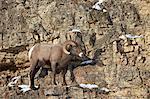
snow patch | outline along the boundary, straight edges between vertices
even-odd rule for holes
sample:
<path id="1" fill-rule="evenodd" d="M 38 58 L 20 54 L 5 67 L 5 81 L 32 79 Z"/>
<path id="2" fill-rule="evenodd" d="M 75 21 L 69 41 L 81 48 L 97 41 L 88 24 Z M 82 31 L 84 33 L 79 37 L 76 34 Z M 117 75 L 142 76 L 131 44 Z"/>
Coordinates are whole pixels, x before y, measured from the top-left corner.
<path id="1" fill-rule="evenodd" d="M 22 89 L 19 91 L 22 91 L 24 93 L 30 90 L 31 90 L 31 89 L 29 85 L 19 85 L 17 86 Z M 38 86 L 34 86 L 37 88 L 38 88 Z"/>
<path id="2" fill-rule="evenodd" d="M 107 88 L 105 87 L 101 87 L 103 88 L 100 88 L 100 90 L 105 92 L 109 92 L 111 91 Z"/>
<path id="3" fill-rule="evenodd" d="M 82 32 L 78 29 L 73 29 L 72 32 L 80 32 L 80 33 Z"/>
<path id="4" fill-rule="evenodd" d="M 107 12 L 107 10 L 105 9 L 103 9 L 103 12 Z"/>
<path id="5" fill-rule="evenodd" d="M 101 9 L 103 12 L 107 12 L 107 10 L 103 8 L 102 2 L 103 4 L 104 0 L 100 0 L 92 6 L 92 8 L 100 11 Z"/>
<path id="6" fill-rule="evenodd" d="M 143 38 L 143 36 L 141 34 L 140 36 L 136 35 L 126 34 L 127 35 L 122 35 L 118 38 L 125 40 L 127 38 L 133 39 L 138 38 Z"/>
<path id="7" fill-rule="evenodd" d="M 92 6 L 92 8 L 98 10 L 102 10 L 101 6 L 99 5 L 102 3 L 97 2 L 96 4 Z"/>
<path id="8" fill-rule="evenodd" d="M 93 60 L 88 60 L 81 63 L 83 65 L 84 64 L 88 64 L 93 62 Z"/>
<path id="9" fill-rule="evenodd" d="M 85 88 L 91 89 L 96 88 L 98 88 L 98 85 L 94 84 L 79 84 L 80 87 Z"/>
<path id="10" fill-rule="evenodd" d="M 32 89 L 28 86 L 30 85 L 18 85 L 19 88 L 21 88 L 20 92 L 21 90 L 23 93 L 28 91 Z"/>
<path id="11" fill-rule="evenodd" d="M 128 38 L 134 39 L 135 38 L 143 38 L 143 36 L 142 35 L 138 36 L 136 35 L 126 34 L 125 36 Z"/>
<path id="12" fill-rule="evenodd" d="M 8 82 L 8 86 L 11 87 L 15 86 L 15 85 L 17 82 L 21 77 L 22 76 L 16 76 L 18 77 L 13 77 L 10 82 L 9 84 Z"/>

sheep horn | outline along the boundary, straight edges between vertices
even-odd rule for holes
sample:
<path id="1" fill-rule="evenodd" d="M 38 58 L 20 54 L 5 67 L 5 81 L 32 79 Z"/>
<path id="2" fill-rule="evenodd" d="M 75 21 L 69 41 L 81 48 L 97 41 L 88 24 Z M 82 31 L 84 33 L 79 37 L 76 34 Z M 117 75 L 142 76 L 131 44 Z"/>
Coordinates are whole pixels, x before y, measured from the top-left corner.
<path id="1" fill-rule="evenodd" d="M 64 42 L 63 51 L 67 54 L 69 55 L 70 53 L 67 49 L 67 45 L 77 46 L 75 45 L 77 45 L 76 42 L 75 42 L 71 40 Z"/>

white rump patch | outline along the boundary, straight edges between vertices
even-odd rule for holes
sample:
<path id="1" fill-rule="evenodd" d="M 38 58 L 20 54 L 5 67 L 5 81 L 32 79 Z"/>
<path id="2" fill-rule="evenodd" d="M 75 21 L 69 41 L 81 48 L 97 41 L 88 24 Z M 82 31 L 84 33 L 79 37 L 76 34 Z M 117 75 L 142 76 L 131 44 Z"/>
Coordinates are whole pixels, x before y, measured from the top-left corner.
<path id="1" fill-rule="evenodd" d="M 82 57 L 83 57 L 83 52 L 79 53 L 79 56 Z"/>
<path id="2" fill-rule="evenodd" d="M 32 54 L 33 48 L 34 50 L 35 44 L 29 51 L 29 55 L 28 53 L 29 57 L 29 61 L 30 59 Z"/>

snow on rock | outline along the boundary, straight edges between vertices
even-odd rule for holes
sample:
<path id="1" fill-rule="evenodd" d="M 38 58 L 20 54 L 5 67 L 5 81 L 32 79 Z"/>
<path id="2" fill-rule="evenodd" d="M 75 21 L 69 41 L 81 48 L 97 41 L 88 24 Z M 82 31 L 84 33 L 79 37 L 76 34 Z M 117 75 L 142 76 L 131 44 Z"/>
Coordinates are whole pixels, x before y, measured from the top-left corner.
<path id="1" fill-rule="evenodd" d="M 133 39 L 138 38 L 143 38 L 143 36 L 141 34 L 140 36 L 136 35 L 126 34 L 127 35 L 122 35 L 118 38 L 125 40 L 127 38 Z"/>
<path id="2" fill-rule="evenodd" d="M 19 88 L 21 88 L 21 90 L 23 93 L 28 91 L 32 89 L 28 86 L 30 85 L 18 85 Z"/>
<path id="3" fill-rule="evenodd" d="M 92 6 L 92 8 L 98 10 L 102 10 L 103 12 L 107 12 L 107 10 L 103 8 L 102 2 L 103 4 L 104 0 L 100 0 L 96 3 L 94 3 L 96 4 Z"/>
<path id="4" fill-rule="evenodd" d="M 82 88 L 94 89 L 97 88 L 100 92 L 105 93 L 107 93 L 111 91 L 109 89 L 105 87 L 99 88 L 99 86 L 95 84 L 80 84 L 78 85 Z"/>
<path id="5" fill-rule="evenodd" d="M 17 82 L 21 77 L 22 76 L 16 76 L 18 77 L 13 77 L 9 83 L 8 84 L 9 88 L 10 87 L 16 86 L 15 85 Z"/>
<path id="6" fill-rule="evenodd" d="M 102 10 L 102 9 L 99 2 L 96 3 L 96 4 L 92 6 L 92 8 L 98 10 Z"/>
<path id="7" fill-rule="evenodd" d="M 81 63 L 83 65 L 84 64 L 88 64 L 93 62 L 93 60 L 88 60 Z"/>
<path id="8" fill-rule="evenodd" d="M 136 35 L 126 34 L 125 36 L 128 38 L 134 39 L 135 38 L 143 38 L 143 36 L 142 35 L 138 36 Z"/>
<path id="9" fill-rule="evenodd" d="M 111 91 L 107 88 L 105 87 L 101 87 L 103 88 L 100 88 L 100 90 L 106 92 L 106 93 Z"/>
<path id="10" fill-rule="evenodd" d="M 96 88 L 98 88 L 98 85 L 94 84 L 79 84 L 80 87 L 85 88 L 91 89 Z"/>
<path id="11" fill-rule="evenodd" d="M 30 86 L 28 85 L 19 85 L 17 86 L 22 89 L 20 91 L 24 92 L 23 93 L 28 91 L 31 90 Z M 38 88 L 38 86 L 34 86 L 37 88 Z"/>
<path id="12" fill-rule="evenodd" d="M 105 9 L 103 9 L 103 12 L 107 12 L 107 10 Z"/>
<path id="13" fill-rule="evenodd" d="M 82 32 L 78 29 L 73 29 L 72 32 Z"/>

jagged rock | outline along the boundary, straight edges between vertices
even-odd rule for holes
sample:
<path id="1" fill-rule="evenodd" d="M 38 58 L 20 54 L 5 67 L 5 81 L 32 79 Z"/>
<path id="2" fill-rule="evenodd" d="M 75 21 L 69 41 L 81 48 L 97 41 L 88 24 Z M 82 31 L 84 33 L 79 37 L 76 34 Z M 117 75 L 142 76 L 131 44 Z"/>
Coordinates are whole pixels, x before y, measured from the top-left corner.
<path id="1" fill-rule="evenodd" d="M 129 52 L 133 52 L 134 51 L 134 47 L 131 45 L 132 46 L 128 45 L 130 46 L 124 46 L 124 52 L 128 53 Z"/>
<path id="2" fill-rule="evenodd" d="M 132 42 L 133 45 L 136 45 L 137 43 L 134 39 Z"/>
<path id="3" fill-rule="evenodd" d="M 131 0 L 129 3 L 129 0 L 104 0 L 102 6 L 108 11 L 98 10 L 92 9 L 92 6 L 99 0 L 1 0 L 0 3 L 0 72 L 0 94 L 4 96 L 1 98 L 30 98 L 28 99 L 39 98 L 43 99 L 46 98 L 92 98 L 102 99 L 113 98 L 141 98 L 145 99 L 150 96 L 148 95 L 150 83 L 149 84 L 150 56 L 149 52 L 150 44 L 150 38 L 149 27 L 150 21 L 149 0 Z M 51 73 L 49 70 L 49 74 L 43 78 L 39 78 L 35 80 L 35 83 L 40 85 L 40 89 L 37 91 L 31 91 L 24 94 L 20 93 L 14 89 L 18 89 L 16 88 L 9 89 L 6 85 L 7 85 L 11 77 L 20 75 L 23 77 L 20 83 L 24 84 L 28 84 L 29 63 L 28 63 L 28 50 L 36 43 L 42 43 L 46 42 L 50 43 L 56 43 L 63 42 L 69 39 L 70 35 L 72 39 L 78 39 L 86 51 L 87 54 L 97 62 L 94 66 L 90 65 L 83 67 L 77 67 L 74 72 L 78 83 L 84 82 L 88 84 L 88 82 L 97 84 L 100 86 L 104 87 L 108 86 L 110 89 L 114 89 L 115 91 L 106 95 L 107 94 L 99 94 L 95 96 L 95 93 L 88 91 L 83 96 L 83 89 L 74 87 L 69 89 L 70 93 L 58 96 L 48 96 L 50 97 L 44 95 L 44 89 L 49 87 L 49 84 L 51 87 Z M 81 31 L 83 37 L 81 37 L 75 33 L 72 35 L 67 33 L 72 30 L 77 29 Z M 133 35 L 143 35 L 143 38 L 133 38 L 131 39 L 126 37 L 120 38 L 124 35 L 130 36 Z M 67 83 L 71 84 L 69 77 L 71 75 L 67 72 Z M 59 89 L 53 89 L 56 91 Z"/>
<path id="4" fill-rule="evenodd" d="M 113 50 L 116 54 L 118 51 L 118 50 L 117 47 L 118 49 L 117 43 L 115 40 L 113 43 Z"/>
<path id="5" fill-rule="evenodd" d="M 16 65 L 19 64 L 23 64 L 28 61 L 28 57 L 26 56 L 28 56 L 28 52 L 26 51 L 22 52 L 20 52 L 20 53 L 16 55 L 15 59 L 15 63 Z"/>

